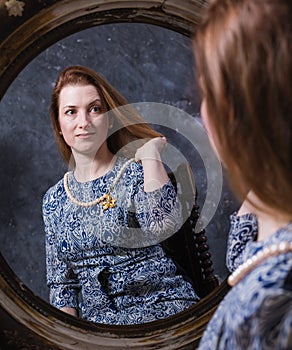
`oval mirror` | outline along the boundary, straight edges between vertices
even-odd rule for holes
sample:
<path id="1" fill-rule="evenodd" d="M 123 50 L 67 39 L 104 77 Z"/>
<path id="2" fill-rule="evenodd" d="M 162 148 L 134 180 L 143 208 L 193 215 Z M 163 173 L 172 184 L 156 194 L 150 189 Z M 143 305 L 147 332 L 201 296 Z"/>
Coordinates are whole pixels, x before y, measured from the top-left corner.
<path id="1" fill-rule="evenodd" d="M 37 349 L 41 348 L 60 349 L 195 349 L 208 321 L 228 289 L 224 280 L 227 273 L 224 267 L 225 246 L 228 214 L 233 211 L 234 203 L 228 189 L 223 190 L 222 200 L 214 221 L 208 227 L 212 254 L 216 274 L 222 283 L 193 307 L 172 317 L 151 323 L 132 326 L 110 326 L 90 323 L 67 315 L 52 307 L 46 301 L 44 261 L 40 261 L 43 244 L 41 227 L 30 222 L 37 207 L 39 212 L 41 197 L 32 195 L 46 190 L 52 183 L 52 172 L 56 177 L 64 171 L 62 164 L 57 162 L 58 155 L 50 129 L 44 120 L 48 116 L 47 105 L 38 89 L 49 89 L 43 93 L 48 97 L 59 68 L 57 63 L 61 61 L 71 64 L 94 62 L 90 51 L 74 53 L 74 49 L 83 41 L 86 48 L 92 41 L 93 47 L 103 47 L 102 59 L 96 62 L 96 69 L 115 85 L 131 102 L 156 100 L 171 104 L 191 114 L 198 112 L 198 101 L 193 101 L 192 60 L 189 38 L 198 20 L 205 1 L 104 1 L 100 0 L 68 1 L 10 1 L 0 5 L 0 16 L 2 23 L 0 51 L 1 103 L 0 110 L 1 120 L 7 123 L 7 132 L 1 143 L 1 159 L 4 166 L 1 175 L 1 249 L 0 286 L 0 334 L 7 347 Z M 39 115 L 27 115 L 26 120 L 11 121 L 8 116 L 13 114 L 15 105 L 24 114 L 31 110 L 28 106 L 33 105 L 33 111 Z M 169 73 L 178 74 L 178 88 L 185 87 L 179 94 L 173 87 L 173 80 L 166 77 Z M 44 144 L 50 156 L 42 157 L 33 138 Z M 175 53 L 175 59 L 182 64 L 177 73 L 172 72 L 173 61 L 166 57 Z M 131 52 L 125 53 L 122 46 L 130 37 L 132 32 L 143 34 L 131 37 Z M 12 135 L 22 135 L 26 140 L 26 146 L 22 147 Z M 154 81 L 156 72 L 163 81 L 158 89 Z M 26 166 L 29 161 L 37 173 L 31 176 Z M 126 67 L 126 71 L 113 62 L 122 62 L 117 57 L 119 53 Z M 39 168 L 47 170 L 41 172 L 42 180 L 38 180 Z M 25 105 L 20 95 L 24 90 L 29 93 L 24 94 Z M 34 189 L 41 182 L 43 189 Z M 147 89 L 143 89 L 148 74 Z M 11 198 L 12 191 L 20 194 Z M 110 51 L 114 57 L 112 61 L 108 56 Z M 150 86 L 150 81 L 156 86 L 156 90 Z M 36 82 L 46 82 L 39 87 Z M 37 74 L 38 79 L 29 79 Z M 33 155 L 28 151 L 33 146 Z M 147 60 L 142 58 L 148 52 Z M 128 54 L 128 63 L 124 61 Z M 29 229 L 29 238 L 25 235 Z M 140 45 L 144 50 L 138 50 Z M 111 70 L 107 64 L 112 64 Z M 166 50 L 166 46 L 173 48 Z"/>

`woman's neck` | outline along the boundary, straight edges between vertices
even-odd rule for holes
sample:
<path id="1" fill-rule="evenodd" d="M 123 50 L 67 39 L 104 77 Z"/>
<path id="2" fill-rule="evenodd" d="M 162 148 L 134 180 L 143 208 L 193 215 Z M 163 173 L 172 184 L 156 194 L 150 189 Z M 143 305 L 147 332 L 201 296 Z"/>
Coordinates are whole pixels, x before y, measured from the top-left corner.
<path id="1" fill-rule="evenodd" d="M 267 212 L 261 212 L 261 213 L 257 215 L 258 219 L 258 236 L 257 240 L 262 241 L 266 240 L 274 234 L 275 232 L 284 227 L 290 222 L 292 221 L 292 219 L 282 215 L 281 213 L 273 212 L 273 214 Z"/>
<path id="2" fill-rule="evenodd" d="M 257 240 L 262 241 L 266 240 L 270 237 L 277 231 L 281 228 L 286 226 L 290 222 L 292 222 L 292 216 L 285 215 L 280 211 L 273 208 L 262 202 L 253 192 L 249 192 L 247 198 L 243 203 L 239 211 L 238 210 L 238 215 L 242 215 L 248 213 L 252 213 L 257 217 L 258 223 L 258 235 Z"/>
<path id="3" fill-rule="evenodd" d="M 78 154 L 74 154 L 75 165 L 74 174 L 75 179 L 79 182 L 85 182 L 93 180 L 99 177 L 104 176 L 107 172 L 111 170 L 114 164 L 115 156 L 109 151 L 107 147 L 103 147 L 105 148 L 99 150 L 95 156 L 96 157 L 92 157 L 87 155 Z"/>

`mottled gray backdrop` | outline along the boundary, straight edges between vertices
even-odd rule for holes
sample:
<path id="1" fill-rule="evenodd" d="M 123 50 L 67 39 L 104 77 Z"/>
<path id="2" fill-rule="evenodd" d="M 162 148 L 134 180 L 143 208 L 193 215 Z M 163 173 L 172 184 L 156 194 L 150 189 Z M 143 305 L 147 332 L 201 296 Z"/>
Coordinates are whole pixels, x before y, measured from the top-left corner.
<path id="1" fill-rule="evenodd" d="M 98 71 L 127 98 L 129 102 L 157 102 L 171 105 L 183 110 L 195 118 L 199 117 L 199 97 L 195 87 L 193 60 L 190 39 L 172 31 L 152 25 L 138 24 L 111 24 L 91 28 L 67 37 L 45 50 L 28 65 L 14 81 L 0 103 L 1 136 L 0 149 L 1 172 L 0 177 L 0 243 L 1 251 L 8 263 L 24 283 L 36 294 L 47 300 L 48 294 L 45 276 L 45 254 L 44 243 L 45 237 L 41 213 L 42 196 L 49 187 L 56 183 L 67 169 L 58 152 L 52 132 L 49 115 L 49 106 L 50 96 L 55 80 L 61 69 L 68 65 L 76 64 L 87 65 Z M 226 277 L 225 259 L 226 237 L 228 230 L 228 217 L 237 205 L 227 186 L 225 181 L 220 204 L 213 219 L 206 229 L 216 273 L 221 280 Z M 198 154 L 184 138 L 170 130 L 167 136 L 171 142 L 185 154 L 193 169 L 199 193 L 199 204 L 203 205 L 206 192 L 205 170 Z"/>

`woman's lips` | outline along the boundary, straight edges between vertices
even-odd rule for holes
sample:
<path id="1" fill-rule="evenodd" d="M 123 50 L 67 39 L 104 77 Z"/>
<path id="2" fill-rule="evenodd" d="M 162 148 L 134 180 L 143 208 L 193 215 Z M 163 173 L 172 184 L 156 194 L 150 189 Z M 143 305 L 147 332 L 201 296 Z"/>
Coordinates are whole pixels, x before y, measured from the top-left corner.
<path id="1" fill-rule="evenodd" d="M 94 133 L 81 133 L 83 134 L 79 134 L 75 135 L 79 138 L 83 138 L 81 139 L 85 138 L 88 138 L 94 135 Z"/>

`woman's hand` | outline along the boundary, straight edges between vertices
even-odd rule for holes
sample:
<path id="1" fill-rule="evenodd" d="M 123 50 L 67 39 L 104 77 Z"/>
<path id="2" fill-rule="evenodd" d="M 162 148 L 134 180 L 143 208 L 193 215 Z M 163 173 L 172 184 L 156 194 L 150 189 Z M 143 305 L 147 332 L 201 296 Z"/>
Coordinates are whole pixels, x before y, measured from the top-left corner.
<path id="1" fill-rule="evenodd" d="M 142 147 L 138 148 L 135 155 L 135 161 L 154 160 L 161 160 L 160 155 L 160 154 L 164 148 L 167 142 L 165 137 L 156 137 L 145 143 Z"/>
<path id="2" fill-rule="evenodd" d="M 135 155 L 135 160 L 142 162 L 144 173 L 144 192 L 151 192 L 161 187 L 168 182 L 169 179 L 163 164 L 162 165 L 160 154 L 165 146 L 167 141 L 165 137 L 158 137 L 152 139 L 146 143 L 138 149 Z"/>

